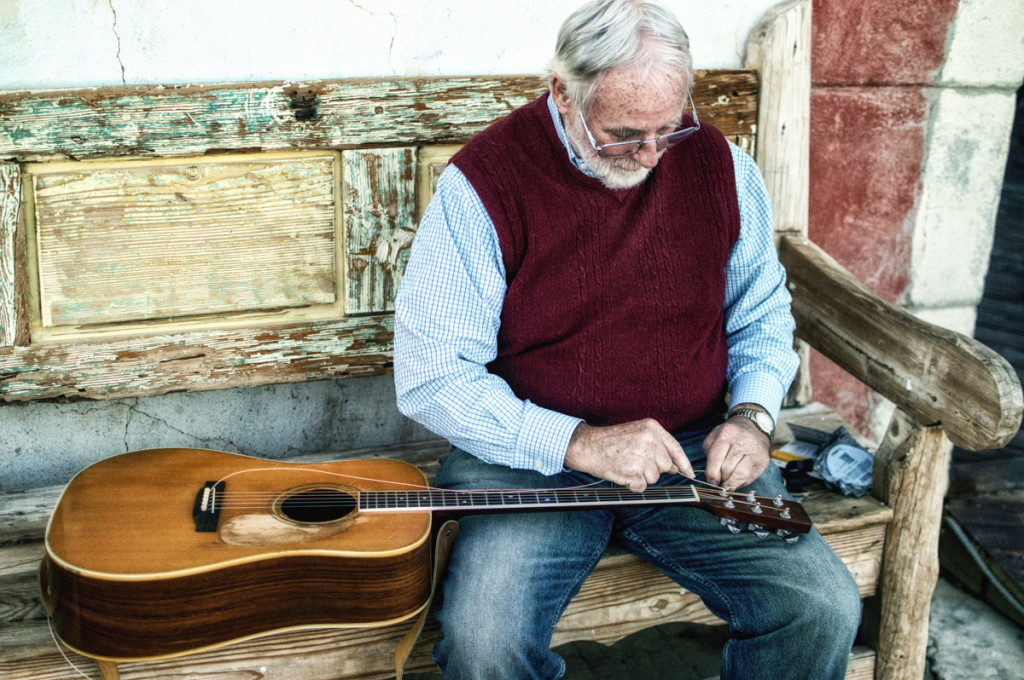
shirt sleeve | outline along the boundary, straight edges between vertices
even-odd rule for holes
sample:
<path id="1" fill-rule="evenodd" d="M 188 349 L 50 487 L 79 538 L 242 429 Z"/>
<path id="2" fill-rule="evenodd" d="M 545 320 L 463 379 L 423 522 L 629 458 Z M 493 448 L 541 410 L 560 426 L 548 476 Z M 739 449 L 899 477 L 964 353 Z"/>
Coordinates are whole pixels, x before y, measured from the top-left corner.
<path id="1" fill-rule="evenodd" d="M 398 410 L 454 444 L 488 462 L 533 469 L 549 476 L 561 470 L 570 437 L 580 420 L 519 399 L 504 380 L 488 372 L 486 365 L 497 356 L 497 341 L 502 305 L 506 291 L 505 274 L 496 230 L 476 192 L 457 167 L 449 165 L 439 179 L 437 189 L 422 219 L 396 299 L 394 368 Z"/>
<path id="2" fill-rule="evenodd" d="M 770 201 L 762 177 L 752 158 L 736 146 L 731 144 L 736 172 L 741 226 L 740 235 L 726 266 L 725 326 L 729 351 L 727 375 L 732 404 L 753 403 L 761 405 L 777 420 L 782 401 L 799 365 L 799 359 L 793 348 L 794 321 L 790 311 L 791 297 L 785 285 L 785 271 L 778 259 L 774 243 L 774 228 Z"/>

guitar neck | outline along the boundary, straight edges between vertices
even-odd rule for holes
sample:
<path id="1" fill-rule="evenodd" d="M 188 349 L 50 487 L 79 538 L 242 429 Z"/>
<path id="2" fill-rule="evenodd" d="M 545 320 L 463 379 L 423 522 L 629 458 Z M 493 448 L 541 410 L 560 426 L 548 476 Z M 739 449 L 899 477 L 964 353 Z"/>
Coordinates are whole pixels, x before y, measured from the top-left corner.
<path id="1" fill-rule="evenodd" d="M 487 490 L 457 491 L 438 489 L 411 491 L 361 491 L 357 503 L 361 512 L 405 512 L 418 510 L 465 514 L 508 512 L 570 510 L 588 510 L 612 507 L 690 505 L 716 515 L 733 529 L 741 521 L 757 531 L 766 527 L 793 533 L 808 533 L 812 523 L 800 504 L 780 498 L 761 498 L 753 495 L 701 489 L 692 484 L 669 487 L 650 487 L 642 492 L 634 492 L 624 488 L 589 488 L 546 490 Z"/>
<path id="2" fill-rule="evenodd" d="M 421 510 L 445 512 L 499 512 L 573 510 L 595 509 L 612 506 L 637 506 L 699 504 L 701 500 L 694 485 L 662 488 L 649 488 L 642 492 L 633 492 L 624 488 L 536 490 L 490 490 L 456 491 L 437 489 L 414 491 L 386 491 L 382 492 L 364 491 L 359 493 L 359 509 L 363 512 L 406 512 L 412 510 Z"/>

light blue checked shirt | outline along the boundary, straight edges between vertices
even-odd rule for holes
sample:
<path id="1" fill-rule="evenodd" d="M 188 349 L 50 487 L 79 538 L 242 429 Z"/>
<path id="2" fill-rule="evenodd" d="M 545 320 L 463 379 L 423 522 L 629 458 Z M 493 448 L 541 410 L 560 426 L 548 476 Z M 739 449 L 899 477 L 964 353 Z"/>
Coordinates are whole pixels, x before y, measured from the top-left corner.
<path id="1" fill-rule="evenodd" d="M 489 373 L 485 365 L 497 357 L 497 338 L 507 282 L 499 242 L 493 223 L 473 187 L 455 165 L 449 165 L 439 178 L 437 188 L 419 227 L 396 301 L 394 365 L 398 407 L 402 413 L 483 460 L 518 468 L 533 468 L 547 475 L 561 471 L 570 437 L 581 420 L 519 399 L 502 379 Z M 732 404 L 757 403 L 777 418 L 783 396 L 796 371 L 798 359 L 791 346 L 794 324 L 789 308 L 791 298 L 784 285 L 785 275 L 775 253 L 770 200 L 753 159 L 731 143 L 741 220 L 740 236 L 727 263 L 724 307 L 728 349 L 727 379 Z M 568 142 L 559 114 L 549 97 L 547 104 L 559 136 L 576 168 L 593 176 Z"/>

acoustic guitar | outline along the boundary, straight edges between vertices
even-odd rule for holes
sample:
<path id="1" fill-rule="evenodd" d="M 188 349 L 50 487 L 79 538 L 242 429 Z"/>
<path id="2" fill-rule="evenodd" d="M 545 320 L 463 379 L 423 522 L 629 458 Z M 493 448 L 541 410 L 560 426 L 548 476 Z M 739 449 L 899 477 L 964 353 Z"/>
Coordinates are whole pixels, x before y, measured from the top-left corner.
<path id="1" fill-rule="evenodd" d="M 745 524 L 762 534 L 774 529 L 789 540 L 810 530 L 811 522 L 799 503 L 702 489 L 689 485 L 634 492 L 621 488 L 459 492 L 429 488 L 421 470 L 397 460 L 349 460 L 312 464 L 290 464 L 215 451 L 177 448 L 148 450 L 114 456 L 86 468 L 68 484 L 49 521 L 40 584 L 58 636 L 71 648 L 94 658 L 124 661 L 173 656 L 279 630 L 307 627 L 363 627 L 387 625 L 414 617 L 426 604 L 430 590 L 432 514 L 593 509 L 618 505 L 688 505 L 718 514 L 732 531 Z"/>

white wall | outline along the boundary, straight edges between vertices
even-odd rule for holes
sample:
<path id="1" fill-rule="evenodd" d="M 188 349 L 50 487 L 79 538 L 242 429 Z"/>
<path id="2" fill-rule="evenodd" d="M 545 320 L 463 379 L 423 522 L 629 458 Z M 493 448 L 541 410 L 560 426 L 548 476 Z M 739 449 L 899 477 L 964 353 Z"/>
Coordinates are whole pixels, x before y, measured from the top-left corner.
<path id="1" fill-rule="evenodd" d="M 350 77 L 536 73 L 542 69 L 553 50 L 558 26 L 581 0 L 516 0 L 500 2 L 473 0 L 153 0 L 0 0 L 0 90 L 80 87 L 84 86 L 299 80 Z M 735 2 L 709 2 L 705 0 L 667 0 L 690 35 L 695 62 L 699 68 L 736 67 L 742 65 L 744 45 L 752 27 L 777 0 L 739 0 Z"/>

